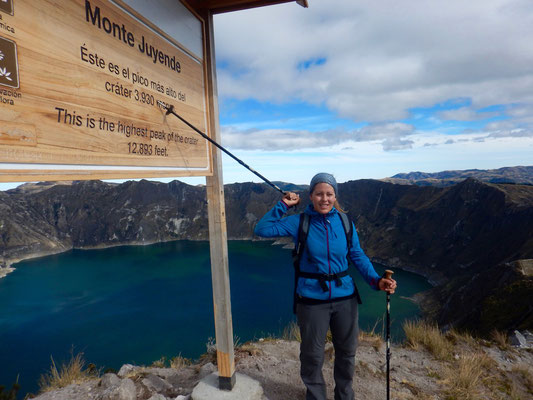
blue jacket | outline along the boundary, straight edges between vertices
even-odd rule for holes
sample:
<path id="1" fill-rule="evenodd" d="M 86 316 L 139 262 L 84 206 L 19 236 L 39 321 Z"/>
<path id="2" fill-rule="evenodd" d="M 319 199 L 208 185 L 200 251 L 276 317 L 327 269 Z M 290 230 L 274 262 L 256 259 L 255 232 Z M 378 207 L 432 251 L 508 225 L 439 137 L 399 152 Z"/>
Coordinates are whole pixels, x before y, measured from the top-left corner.
<path id="1" fill-rule="evenodd" d="M 300 270 L 313 273 L 335 274 L 348 269 L 348 261 L 346 257 L 348 253 L 346 236 L 341 219 L 338 215 L 338 211 L 334 208 L 326 215 L 320 214 L 314 210 L 313 206 L 309 205 L 304 212 L 310 215 L 309 231 L 305 248 L 300 261 Z M 293 215 L 283 218 L 288 209 L 283 201 L 279 201 L 257 224 L 254 231 L 256 235 L 268 238 L 284 236 L 291 236 L 296 245 L 298 238 L 299 214 Z M 327 282 L 329 290 L 324 292 L 317 279 L 304 278 L 300 277 L 297 286 L 297 293 L 303 297 L 320 300 L 331 300 L 336 298 L 354 295 L 354 284 L 352 279 L 349 275 L 341 278 L 343 284 L 337 288 L 335 281 Z M 377 290 L 379 277 L 370 261 L 361 248 L 355 228 L 353 225 L 353 237 L 349 256 L 361 275 L 370 286 Z"/>

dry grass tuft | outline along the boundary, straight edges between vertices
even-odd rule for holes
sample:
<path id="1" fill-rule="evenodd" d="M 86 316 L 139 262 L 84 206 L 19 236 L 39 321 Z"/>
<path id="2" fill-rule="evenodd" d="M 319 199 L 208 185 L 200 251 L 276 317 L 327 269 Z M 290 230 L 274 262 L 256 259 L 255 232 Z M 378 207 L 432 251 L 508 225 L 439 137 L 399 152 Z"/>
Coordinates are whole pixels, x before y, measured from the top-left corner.
<path id="1" fill-rule="evenodd" d="M 450 331 L 446 333 L 446 338 L 450 340 L 454 344 L 458 344 L 463 343 L 474 349 L 479 349 L 480 345 L 478 341 L 467 331 L 461 332 L 455 329 L 451 329 Z"/>
<path id="2" fill-rule="evenodd" d="M 169 363 L 171 368 L 173 368 L 179 370 L 191 365 L 192 364 L 192 360 L 187 358 L 182 357 L 180 353 L 179 355 L 172 358 Z"/>
<path id="3" fill-rule="evenodd" d="M 301 343 L 301 337 L 299 328 L 296 322 L 295 321 L 291 321 L 288 326 L 284 328 L 282 335 L 282 339 L 290 341 L 297 341 Z"/>
<path id="4" fill-rule="evenodd" d="M 424 342 L 425 332 L 421 326 L 422 322 L 410 321 L 406 321 L 403 325 L 403 329 L 405 333 L 406 337 L 405 344 L 415 350 L 418 350 Z"/>
<path id="5" fill-rule="evenodd" d="M 494 329 L 491 333 L 491 337 L 493 341 L 494 341 L 501 350 L 510 350 L 511 348 L 509 340 L 508 335 L 504 332 Z"/>
<path id="6" fill-rule="evenodd" d="M 160 359 L 153 361 L 150 367 L 155 368 L 165 368 L 166 366 L 166 357 L 162 356 Z"/>
<path id="7" fill-rule="evenodd" d="M 17 394 L 20 389 L 20 385 L 18 383 L 18 375 L 14 384 L 13 382 L 11 389 L 7 392 L 3 392 L 5 388 L 5 386 L 0 385 L 0 400 L 16 400 L 17 398 Z"/>
<path id="8" fill-rule="evenodd" d="M 382 319 L 377 319 L 371 331 L 368 332 L 360 330 L 359 339 L 360 343 L 366 343 L 372 346 L 376 351 L 380 351 L 381 348 L 384 343 L 383 332 L 380 334 L 376 332 L 376 328 L 381 320 Z"/>
<path id="9" fill-rule="evenodd" d="M 453 348 L 453 344 L 442 334 L 437 325 L 432 324 L 424 321 L 406 321 L 403 326 L 404 331 L 406 335 L 406 344 L 416 350 L 421 346 L 425 347 L 437 360 L 448 360 L 452 359 Z"/>
<path id="10" fill-rule="evenodd" d="M 206 345 L 206 353 L 205 353 L 200 356 L 199 363 L 200 364 L 202 365 L 210 362 L 214 364 L 215 365 L 217 365 L 217 350 L 215 338 L 209 337 L 207 342 Z"/>
<path id="11" fill-rule="evenodd" d="M 236 348 L 237 353 L 238 352 L 246 353 L 250 356 L 257 356 L 262 355 L 265 353 L 264 352 L 253 344 L 251 343 L 246 343 Z"/>
<path id="12" fill-rule="evenodd" d="M 454 363 L 445 369 L 444 374 L 444 382 L 446 386 L 447 399 L 452 400 L 479 400 L 479 388 L 482 383 L 482 376 L 484 371 L 489 369 L 494 365 L 494 361 L 490 357 L 483 353 L 478 353 L 474 354 L 464 354 Z"/>
<path id="13" fill-rule="evenodd" d="M 53 357 L 51 357 L 52 364 L 49 372 L 41 376 L 39 382 L 39 387 L 41 392 L 45 392 L 62 388 L 74 383 L 79 384 L 99 377 L 100 371 L 93 364 L 89 364 L 85 369 L 85 362 L 83 358 L 83 353 L 80 353 L 75 356 L 71 353 L 71 359 L 67 364 L 63 363 L 59 369 L 57 367 Z"/>
<path id="14" fill-rule="evenodd" d="M 381 347 L 383 346 L 384 342 L 383 338 L 379 335 L 373 332 L 367 332 L 361 331 L 359 337 L 359 339 L 360 343 L 364 343 L 368 344 L 373 347 L 376 351 L 380 351 Z"/>

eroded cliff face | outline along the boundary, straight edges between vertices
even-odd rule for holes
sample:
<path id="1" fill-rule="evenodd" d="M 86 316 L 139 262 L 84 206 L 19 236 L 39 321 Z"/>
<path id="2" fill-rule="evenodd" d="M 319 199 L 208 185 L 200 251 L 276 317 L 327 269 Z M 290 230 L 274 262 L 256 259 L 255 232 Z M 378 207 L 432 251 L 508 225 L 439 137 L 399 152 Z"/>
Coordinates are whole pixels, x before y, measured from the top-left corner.
<path id="1" fill-rule="evenodd" d="M 394 185 L 370 180 L 349 182 L 342 185 L 340 191 L 344 206 L 356 223 L 365 250 L 370 257 L 383 260 L 385 264 L 407 268 L 423 274 L 434 282 L 445 282 L 466 272 L 474 273 L 504 262 L 533 257 L 533 186 L 486 184 L 476 180 L 468 179 L 457 185 L 445 188 Z"/>
<path id="2" fill-rule="evenodd" d="M 27 193 L 23 190 L 1 193 L 0 218 L 0 244 L 1 254 L 6 262 L 34 254 L 52 253 L 69 249 L 127 244 L 141 244 L 180 239 L 207 239 L 207 211 L 204 190 L 175 181 L 167 184 L 146 181 L 134 182 L 127 182 L 121 185 L 113 185 L 97 181 L 88 181 L 56 186 L 40 191 L 31 191 Z"/>
<path id="3" fill-rule="evenodd" d="M 433 304 L 423 304 L 429 315 L 443 326 L 447 325 L 460 327 L 487 336 L 494 330 L 530 330 L 533 326 L 533 305 L 531 301 L 533 297 L 533 259 L 498 264 L 478 273 L 466 274 L 445 284 L 431 289 L 429 295 L 425 297 Z"/>
<path id="4" fill-rule="evenodd" d="M 400 185 L 372 180 L 351 181 L 339 185 L 339 197 L 342 205 L 355 222 L 363 248 L 372 259 L 393 267 L 400 267 L 422 274 L 434 283 L 454 285 L 447 293 L 464 292 L 463 299 L 469 299 L 465 284 L 474 276 L 503 264 L 523 259 L 533 259 L 533 186 L 483 183 L 472 178 L 450 187 Z M 85 248 L 126 244 L 142 244 L 181 239 L 208 240 L 207 206 L 205 188 L 192 186 L 176 181 L 166 184 L 143 180 L 116 185 L 98 181 L 78 182 L 41 188 L 24 188 L 0 193 L 0 264 L 7 264 L 31 256 L 60 252 L 73 248 Z M 254 224 L 281 198 L 278 192 L 264 184 L 240 183 L 225 186 L 225 197 L 228 239 L 259 239 L 253 235 Z M 302 204 L 290 212 L 301 212 L 309 202 L 308 192 L 301 190 Z M 461 321 L 452 311 L 441 315 L 442 320 Z"/>
<path id="5" fill-rule="evenodd" d="M 526 258 L 533 258 L 533 186 L 486 184 L 469 178 L 458 185 L 446 188 L 397 185 L 373 180 L 352 181 L 339 185 L 339 195 L 342 205 L 356 224 L 361 241 L 366 251 L 370 256 L 422 271 L 429 275 L 433 273 L 451 278 L 465 270 L 483 269 L 490 265 Z M 41 191 L 19 191 L 0 192 L 0 249 L 6 259 L 36 251 L 58 251 L 74 247 L 89 247 L 133 243 L 147 243 L 179 239 L 208 240 L 207 207 L 204 188 L 187 185 L 177 181 L 166 184 L 144 180 L 116 185 L 98 181 L 76 182 L 71 185 L 57 185 Z M 226 185 L 225 194 L 228 234 L 229 239 L 253 239 L 253 228 L 266 211 L 280 199 L 279 193 L 264 184 L 241 183 Z M 302 211 L 309 202 L 307 192 L 301 191 L 302 203 L 294 212 Z"/>

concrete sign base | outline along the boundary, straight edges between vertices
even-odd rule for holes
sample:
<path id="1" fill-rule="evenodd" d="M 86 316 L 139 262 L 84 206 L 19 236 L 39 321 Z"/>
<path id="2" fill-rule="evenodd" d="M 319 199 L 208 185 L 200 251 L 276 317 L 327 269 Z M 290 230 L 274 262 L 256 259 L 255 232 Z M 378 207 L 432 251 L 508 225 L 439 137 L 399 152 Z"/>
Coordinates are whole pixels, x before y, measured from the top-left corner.
<path id="1" fill-rule="evenodd" d="M 236 382 L 234 388 L 230 391 L 220 390 L 218 387 L 218 381 L 219 375 L 215 372 L 200 381 L 193 391 L 191 396 L 191 400 L 265 400 L 263 394 L 263 390 L 259 382 L 243 374 L 236 373 Z"/>

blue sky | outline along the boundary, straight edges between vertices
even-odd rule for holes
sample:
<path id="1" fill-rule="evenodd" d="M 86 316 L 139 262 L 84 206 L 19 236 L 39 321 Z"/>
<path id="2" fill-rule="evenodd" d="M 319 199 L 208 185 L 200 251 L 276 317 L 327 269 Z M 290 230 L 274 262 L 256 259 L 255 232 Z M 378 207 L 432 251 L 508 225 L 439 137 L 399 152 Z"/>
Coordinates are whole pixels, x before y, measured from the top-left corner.
<path id="1" fill-rule="evenodd" d="M 335 174 L 339 182 L 365 178 L 383 178 L 402 172 L 418 171 L 431 172 L 460 169 L 492 169 L 506 166 L 533 165 L 533 3 L 529 0 L 455 0 L 437 1 L 415 0 L 309 0 L 309 8 L 305 9 L 293 3 L 218 15 L 215 19 L 218 85 L 222 142 L 233 153 L 269 179 L 306 184 L 316 172 L 325 171 Z M 224 182 L 260 181 L 257 177 L 228 157 L 223 156 Z M 205 178 L 187 178 L 188 183 L 205 183 Z"/>

